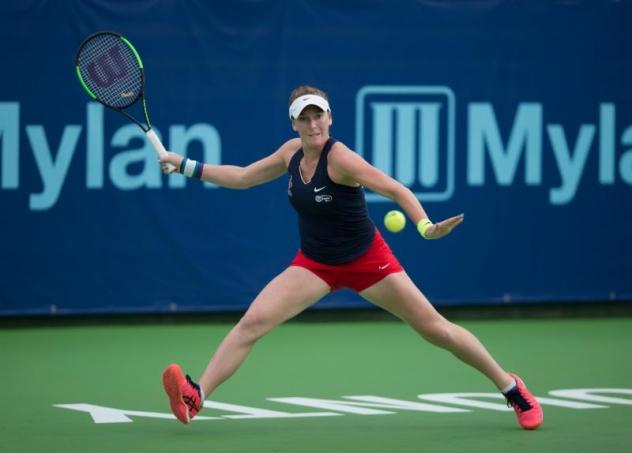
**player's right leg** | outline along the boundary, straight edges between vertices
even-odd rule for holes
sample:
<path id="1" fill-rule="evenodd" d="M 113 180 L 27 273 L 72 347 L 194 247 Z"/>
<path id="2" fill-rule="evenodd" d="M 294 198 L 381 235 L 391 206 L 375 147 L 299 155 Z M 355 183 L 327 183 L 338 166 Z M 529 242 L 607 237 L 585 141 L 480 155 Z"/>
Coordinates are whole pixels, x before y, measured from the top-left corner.
<path id="1" fill-rule="evenodd" d="M 256 341 L 279 325 L 295 316 L 319 300 L 330 291 L 330 286 L 306 268 L 290 266 L 266 285 L 253 302 L 242 318 L 225 337 L 215 352 L 200 379 L 199 384 L 205 396 L 209 395 L 238 369 L 249 353 Z M 202 408 L 203 399 L 192 381 L 188 381 L 177 365 L 169 365 L 163 376 L 163 382 L 171 403 L 172 411 L 181 422 L 186 423 Z M 167 387 L 166 378 L 176 383 L 171 391 Z M 194 405 L 187 405 L 187 398 L 192 398 Z"/>
<path id="2" fill-rule="evenodd" d="M 216 387 L 233 374 L 240 366 L 257 340 L 282 323 L 297 315 L 326 295 L 330 290 L 329 285 L 311 272 L 301 267 L 290 266 L 276 277 L 260 292 L 244 315 L 224 339 L 216 351 L 200 379 L 200 384 L 206 395 L 210 395 Z"/>

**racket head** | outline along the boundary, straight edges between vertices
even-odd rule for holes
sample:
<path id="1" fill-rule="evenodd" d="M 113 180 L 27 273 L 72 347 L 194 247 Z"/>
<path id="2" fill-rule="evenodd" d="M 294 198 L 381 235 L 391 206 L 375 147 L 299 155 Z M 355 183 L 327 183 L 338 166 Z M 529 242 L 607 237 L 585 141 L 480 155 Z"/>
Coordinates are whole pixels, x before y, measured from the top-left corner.
<path id="1" fill-rule="evenodd" d="M 75 58 L 76 73 L 83 87 L 92 98 L 108 107 L 118 110 L 126 108 L 132 105 L 144 95 L 144 74 L 143 65 L 138 53 L 131 43 L 121 34 L 110 31 L 101 31 L 93 34 L 84 40 L 77 51 Z"/>

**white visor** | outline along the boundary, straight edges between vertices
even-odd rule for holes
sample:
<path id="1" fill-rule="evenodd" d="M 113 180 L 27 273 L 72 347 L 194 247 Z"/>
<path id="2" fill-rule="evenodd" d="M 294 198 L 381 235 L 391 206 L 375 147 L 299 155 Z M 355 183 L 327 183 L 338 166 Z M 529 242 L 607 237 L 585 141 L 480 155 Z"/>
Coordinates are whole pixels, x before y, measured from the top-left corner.
<path id="1" fill-rule="evenodd" d="M 289 109 L 289 114 L 290 120 L 296 119 L 300 114 L 307 106 L 312 105 L 319 107 L 321 110 L 330 112 L 331 110 L 328 101 L 321 96 L 309 94 L 311 95 L 307 95 L 301 96 L 293 101 Z"/>

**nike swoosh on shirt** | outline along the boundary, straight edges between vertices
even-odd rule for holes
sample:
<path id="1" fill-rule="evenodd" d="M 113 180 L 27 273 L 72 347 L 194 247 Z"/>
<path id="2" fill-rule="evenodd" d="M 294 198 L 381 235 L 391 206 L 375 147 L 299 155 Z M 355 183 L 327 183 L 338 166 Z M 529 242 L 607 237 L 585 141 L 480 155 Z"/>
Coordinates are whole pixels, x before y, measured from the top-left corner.
<path id="1" fill-rule="evenodd" d="M 378 266 L 379 269 L 382 270 L 386 269 L 389 265 L 390 266 L 391 263 L 387 263 L 387 264 L 382 266 Z"/>
<path id="2" fill-rule="evenodd" d="M 322 186 L 324 187 L 316 188 L 315 186 L 314 191 L 315 192 L 319 192 L 327 187 L 328 186 Z"/>

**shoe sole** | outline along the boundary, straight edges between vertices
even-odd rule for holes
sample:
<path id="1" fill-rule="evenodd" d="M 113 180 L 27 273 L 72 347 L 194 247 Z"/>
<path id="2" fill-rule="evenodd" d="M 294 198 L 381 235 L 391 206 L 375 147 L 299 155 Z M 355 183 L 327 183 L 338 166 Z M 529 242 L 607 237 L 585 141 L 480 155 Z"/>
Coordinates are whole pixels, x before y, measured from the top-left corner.
<path id="1" fill-rule="evenodd" d="M 181 369 L 178 365 L 172 364 L 166 368 L 163 374 L 163 387 L 169 399 L 172 412 L 179 421 L 185 424 L 188 424 L 190 420 L 188 408 L 183 400 L 180 382 L 181 382 L 183 374 Z M 184 405 L 184 413 L 182 413 L 182 408 Z"/>

